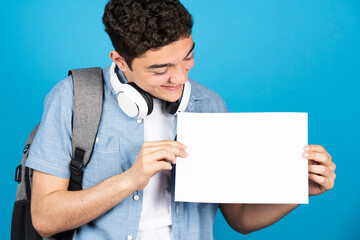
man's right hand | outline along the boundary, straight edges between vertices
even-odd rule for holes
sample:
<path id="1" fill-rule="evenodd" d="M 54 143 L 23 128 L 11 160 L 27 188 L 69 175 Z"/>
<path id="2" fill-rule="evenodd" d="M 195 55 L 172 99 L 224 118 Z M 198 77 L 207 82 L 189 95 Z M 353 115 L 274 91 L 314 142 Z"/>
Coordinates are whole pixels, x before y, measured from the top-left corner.
<path id="1" fill-rule="evenodd" d="M 136 191 L 144 189 L 150 180 L 150 178 L 160 171 L 163 170 L 171 170 L 172 168 L 171 163 L 175 165 L 177 156 L 185 158 L 189 154 L 185 152 L 186 146 L 180 142 L 174 141 L 155 141 L 153 142 L 145 142 L 142 147 L 133 166 L 127 171 Z"/>

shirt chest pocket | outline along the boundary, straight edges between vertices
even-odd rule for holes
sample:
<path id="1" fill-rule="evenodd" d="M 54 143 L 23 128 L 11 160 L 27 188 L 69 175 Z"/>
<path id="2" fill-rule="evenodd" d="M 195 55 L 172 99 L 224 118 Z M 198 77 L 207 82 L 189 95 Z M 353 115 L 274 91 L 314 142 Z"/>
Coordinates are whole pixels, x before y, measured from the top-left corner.
<path id="1" fill-rule="evenodd" d="M 120 150 L 120 140 L 119 136 L 98 134 L 96 141 L 94 145 L 94 149 L 90 161 L 84 170 L 83 179 L 83 189 L 87 188 L 97 184 L 109 178 L 122 172 L 121 167 L 123 159 L 120 158 L 121 155 Z"/>

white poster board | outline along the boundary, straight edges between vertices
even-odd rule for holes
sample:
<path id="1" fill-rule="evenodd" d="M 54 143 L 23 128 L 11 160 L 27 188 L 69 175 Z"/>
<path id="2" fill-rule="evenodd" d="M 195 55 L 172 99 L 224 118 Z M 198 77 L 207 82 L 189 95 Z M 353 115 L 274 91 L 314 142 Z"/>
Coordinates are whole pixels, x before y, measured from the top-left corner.
<path id="1" fill-rule="evenodd" d="M 178 117 L 177 140 L 187 146 L 186 150 L 190 155 L 186 158 L 178 158 L 176 166 L 175 201 L 192 202 L 237 203 L 308 203 L 308 161 L 302 157 L 303 149 L 308 143 L 308 113 L 180 113 Z"/>

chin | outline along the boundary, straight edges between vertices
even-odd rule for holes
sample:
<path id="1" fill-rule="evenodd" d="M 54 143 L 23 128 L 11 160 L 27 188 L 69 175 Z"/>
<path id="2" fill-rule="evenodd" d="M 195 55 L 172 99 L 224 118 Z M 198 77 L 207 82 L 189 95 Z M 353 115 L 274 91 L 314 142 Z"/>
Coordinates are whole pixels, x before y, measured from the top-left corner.
<path id="1" fill-rule="evenodd" d="M 160 98 L 168 102 L 174 102 L 178 101 L 181 97 L 181 95 L 177 96 L 175 96 Z"/>
<path id="2" fill-rule="evenodd" d="M 182 92 L 179 94 L 159 94 L 155 95 L 155 93 L 153 96 L 159 99 L 169 102 L 175 102 L 181 98 Z"/>
<path id="3" fill-rule="evenodd" d="M 169 94 L 167 93 L 168 94 L 163 94 L 163 95 L 159 97 L 161 99 L 168 102 L 175 102 L 179 100 L 181 98 L 182 94 L 182 90 L 176 93 Z"/>

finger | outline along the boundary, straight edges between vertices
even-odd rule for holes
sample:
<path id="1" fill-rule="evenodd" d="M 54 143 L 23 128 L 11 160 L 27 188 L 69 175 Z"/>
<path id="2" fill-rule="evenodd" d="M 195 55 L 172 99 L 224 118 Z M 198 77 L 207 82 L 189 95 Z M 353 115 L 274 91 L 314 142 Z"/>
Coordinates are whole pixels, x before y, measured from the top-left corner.
<path id="1" fill-rule="evenodd" d="M 186 147 L 187 146 L 177 141 L 165 140 L 162 141 L 152 141 L 146 142 L 145 141 L 144 146 L 149 147 L 164 145 L 169 145 L 176 146 L 180 148 L 184 148 L 185 149 Z"/>
<path id="2" fill-rule="evenodd" d="M 172 165 L 168 162 L 162 161 L 160 161 L 156 163 L 155 168 L 155 173 L 154 175 L 158 172 L 162 170 L 170 170 L 172 169 Z"/>
<path id="3" fill-rule="evenodd" d="M 314 152 L 323 153 L 327 154 L 331 161 L 332 159 L 331 155 L 327 152 L 323 146 L 319 145 L 308 145 L 304 147 L 305 152 Z"/>
<path id="4" fill-rule="evenodd" d="M 315 174 L 326 177 L 329 177 L 331 173 L 328 167 L 326 167 L 322 165 L 309 165 L 308 170 L 309 174 L 312 173 L 310 174 Z"/>
<path id="5" fill-rule="evenodd" d="M 316 183 L 320 185 L 323 191 L 325 191 L 329 190 L 334 186 L 334 182 L 329 180 L 329 179 L 322 176 L 321 176 L 314 174 L 309 174 L 309 179 Z"/>
<path id="6" fill-rule="evenodd" d="M 172 166 L 170 162 L 166 161 L 157 161 L 149 167 L 147 173 L 149 173 L 151 177 L 152 177 L 159 172 L 163 170 L 171 170 L 172 168 Z"/>
<path id="7" fill-rule="evenodd" d="M 308 152 L 310 151 L 315 152 L 328 153 L 322 145 L 317 145 L 311 144 L 313 145 L 308 145 L 304 147 L 304 150 Z"/>
<path id="8" fill-rule="evenodd" d="M 303 153 L 303 155 L 304 159 L 305 158 L 313 161 L 324 165 L 326 166 L 330 166 L 332 163 L 330 156 L 326 153 L 312 152 L 307 152 Z"/>
<path id="9" fill-rule="evenodd" d="M 180 147 L 176 144 L 177 145 L 171 144 L 167 144 L 168 143 L 159 145 L 152 146 L 148 146 L 143 148 L 143 154 L 147 155 L 158 151 L 161 150 L 165 150 L 169 151 L 178 156 L 185 157 L 187 157 L 187 152 L 186 154 L 185 149 Z"/>
<path id="10" fill-rule="evenodd" d="M 333 171 L 337 170 L 336 169 L 336 165 L 333 161 L 330 165 L 330 169 Z"/>
<path id="11" fill-rule="evenodd" d="M 176 163 L 176 158 L 177 154 L 179 156 L 186 157 L 186 153 L 181 153 L 176 154 L 166 149 L 161 149 L 159 150 L 154 152 L 144 157 L 144 160 L 148 162 L 161 160 L 161 161 L 165 160 L 169 161 L 174 164 Z"/>

